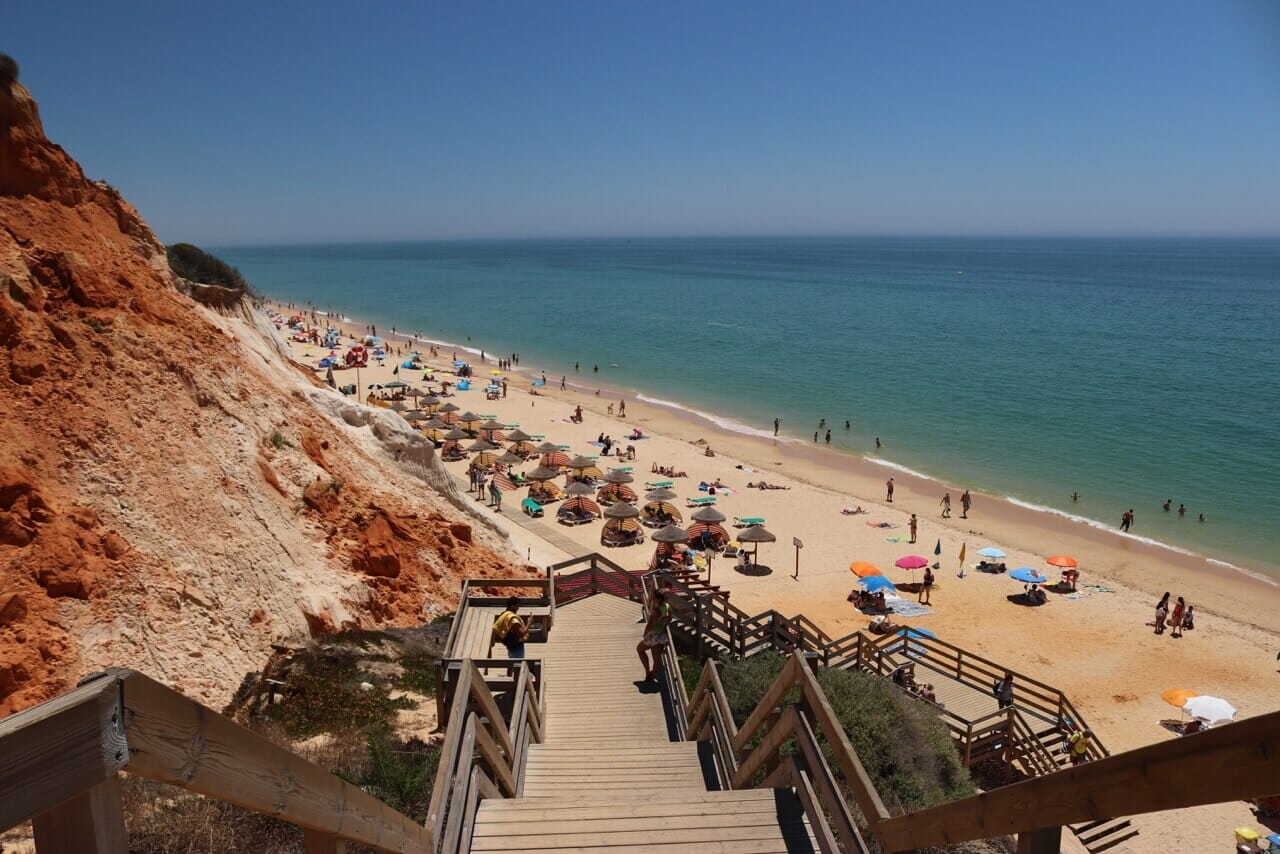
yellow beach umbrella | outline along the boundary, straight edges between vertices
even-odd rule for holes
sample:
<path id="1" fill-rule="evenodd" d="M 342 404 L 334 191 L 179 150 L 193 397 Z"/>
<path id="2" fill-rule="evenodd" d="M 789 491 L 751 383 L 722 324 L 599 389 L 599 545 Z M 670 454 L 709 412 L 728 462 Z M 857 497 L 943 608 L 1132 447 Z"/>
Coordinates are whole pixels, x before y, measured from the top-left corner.
<path id="1" fill-rule="evenodd" d="M 1199 696 L 1198 692 L 1183 688 L 1167 689 L 1161 694 L 1161 698 L 1167 703 L 1173 706 L 1181 709 L 1186 703 L 1191 698 Z"/>

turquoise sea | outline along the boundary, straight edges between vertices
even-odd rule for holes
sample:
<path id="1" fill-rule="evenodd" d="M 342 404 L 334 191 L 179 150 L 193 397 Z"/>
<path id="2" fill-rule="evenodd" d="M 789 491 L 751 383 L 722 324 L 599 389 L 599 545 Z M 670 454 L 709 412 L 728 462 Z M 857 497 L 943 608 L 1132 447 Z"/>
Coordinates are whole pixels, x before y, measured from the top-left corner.
<path id="1" fill-rule="evenodd" d="M 581 361 L 586 385 L 599 364 L 599 381 L 706 413 L 742 429 L 769 431 L 778 414 L 785 434 L 810 440 L 820 418 L 834 425 L 832 444 L 856 454 L 871 454 L 876 435 L 885 443 L 881 459 L 967 487 L 1115 526 L 1125 508 L 1136 509 L 1135 533 L 1218 559 L 1280 575 L 1280 253 L 1278 240 L 1084 239 L 691 238 L 497 241 L 216 248 L 269 296 L 334 310 L 367 322 L 500 353 L 521 352 L 523 367 L 544 369 L 554 383 Z M 1189 509 L 1183 518 L 1160 510 L 1166 498 Z"/>

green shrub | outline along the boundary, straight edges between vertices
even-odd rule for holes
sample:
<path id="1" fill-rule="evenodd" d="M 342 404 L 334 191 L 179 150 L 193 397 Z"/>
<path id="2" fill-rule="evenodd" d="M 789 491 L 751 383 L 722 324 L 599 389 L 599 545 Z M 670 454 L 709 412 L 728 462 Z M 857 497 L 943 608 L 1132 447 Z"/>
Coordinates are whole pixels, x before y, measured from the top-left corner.
<path id="1" fill-rule="evenodd" d="M 887 807 L 897 815 L 973 794 L 975 790 L 945 727 L 932 707 L 897 690 L 885 679 L 860 672 L 819 668 L 817 679 L 851 744 Z M 743 725 L 787 662 L 777 654 L 764 654 L 742 661 L 725 663 L 721 676 L 729 706 L 738 726 Z M 838 774 L 838 768 L 824 745 L 830 767 Z M 784 702 L 799 701 L 794 691 Z"/>
<path id="2" fill-rule="evenodd" d="M 319 654 L 307 654 L 289 674 L 283 690 L 285 701 L 267 708 L 267 716 L 283 725 L 290 738 L 305 739 L 323 732 L 355 731 L 389 724 L 397 709 L 414 707 L 412 702 L 402 698 L 393 700 L 386 689 L 375 683 L 372 690 L 360 691 L 360 683 L 368 680 L 358 667 L 357 651 L 332 647 Z"/>
<path id="3" fill-rule="evenodd" d="M 367 737 L 369 760 L 367 769 L 360 775 L 349 775 L 340 770 L 338 774 L 393 808 L 419 821 L 425 821 L 429 800 L 440 758 L 440 750 L 416 739 L 405 742 L 395 739 L 385 727 L 369 730 Z"/>
<path id="4" fill-rule="evenodd" d="M 285 447 L 294 447 L 293 443 L 281 433 L 278 431 L 274 431 L 270 438 L 270 442 L 274 449 L 279 450 Z"/>
<path id="5" fill-rule="evenodd" d="M 166 253 L 171 269 L 179 276 L 197 283 L 218 285 L 249 294 L 253 299 L 259 296 L 235 267 L 189 243 L 177 243 L 167 247 Z"/>

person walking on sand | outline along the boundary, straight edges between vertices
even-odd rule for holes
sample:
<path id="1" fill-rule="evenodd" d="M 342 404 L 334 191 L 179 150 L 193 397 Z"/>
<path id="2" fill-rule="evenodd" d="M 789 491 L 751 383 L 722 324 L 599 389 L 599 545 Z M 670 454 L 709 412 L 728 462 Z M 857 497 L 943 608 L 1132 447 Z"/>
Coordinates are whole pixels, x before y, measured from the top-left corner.
<path id="1" fill-rule="evenodd" d="M 1134 520 L 1134 513 L 1132 508 L 1131 508 L 1122 515 L 1122 520 L 1120 526 L 1120 530 L 1126 532 L 1130 530 Z"/>
<path id="2" fill-rule="evenodd" d="M 1184 616 L 1186 607 L 1184 598 L 1180 596 L 1177 599 L 1175 605 L 1169 618 L 1169 626 L 1172 628 L 1171 637 L 1176 638 L 1181 638 L 1184 620 Z"/>
<path id="3" fill-rule="evenodd" d="M 780 418 L 776 416 L 773 422 L 774 430 L 773 434 L 775 437 L 779 435 L 780 422 Z"/>
<path id="4" fill-rule="evenodd" d="M 918 598 L 918 604 L 930 605 L 931 590 L 935 582 L 935 577 L 931 567 L 926 567 L 924 573 L 923 580 Z"/>
<path id="5" fill-rule="evenodd" d="M 560 390 L 566 390 L 566 377 L 562 375 L 560 383 Z"/>
<path id="6" fill-rule="evenodd" d="M 917 532 L 918 522 L 916 514 L 912 513 L 909 522 L 909 530 L 910 536 L 909 543 L 913 544 L 917 542 Z"/>
<path id="7" fill-rule="evenodd" d="M 831 430 L 827 429 L 825 433 L 825 442 L 828 446 L 831 442 Z"/>
<path id="8" fill-rule="evenodd" d="M 967 519 L 967 515 L 971 507 L 972 501 L 970 491 L 966 488 L 960 499 L 962 510 L 962 514 L 961 518 Z"/>
<path id="9" fill-rule="evenodd" d="M 625 400 L 621 400 L 619 404 L 619 418 L 626 418 L 626 404 Z"/>
<path id="10" fill-rule="evenodd" d="M 946 492 L 942 498 L 940 504 L 942 509 L 941 514 L 941 518 L 949 518 L 951 515 L 951 498 L 949 492 Z"/>
<path id="11" fill-rule="evenodd" d="M 887 502 L 891 503 L 893 502 L 894 488 L 894 478 L 890 477 L 886 483 L 886 498 Z"/>

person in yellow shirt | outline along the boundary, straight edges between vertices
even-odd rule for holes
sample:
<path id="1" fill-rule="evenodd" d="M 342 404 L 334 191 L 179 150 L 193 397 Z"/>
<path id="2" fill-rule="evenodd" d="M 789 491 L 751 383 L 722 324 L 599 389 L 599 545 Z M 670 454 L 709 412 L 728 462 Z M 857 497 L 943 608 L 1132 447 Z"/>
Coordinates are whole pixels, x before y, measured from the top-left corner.
<path id="1" fill-rule="evenodd" d="M 494 644 L 502 642 L 507 650 L 508 658 L 524 658 L 524 644 L 528 635 L 528 627 L 526 621 L 518 614 L 519 602 L 518 597 L 511 597 L 507 602 L 505 610 L 496 618 L 491 635 L 488 654 L 492 658 Z"/>
<path id="2" fill-rule="evenodd" d="M 1067 741 L 1070 761 L 1073 766 L 1087 761 L 1088 755 L 1089 741 L 1091 734 L 1088 729 L 1075 729 L 1068 737 Z"/>

